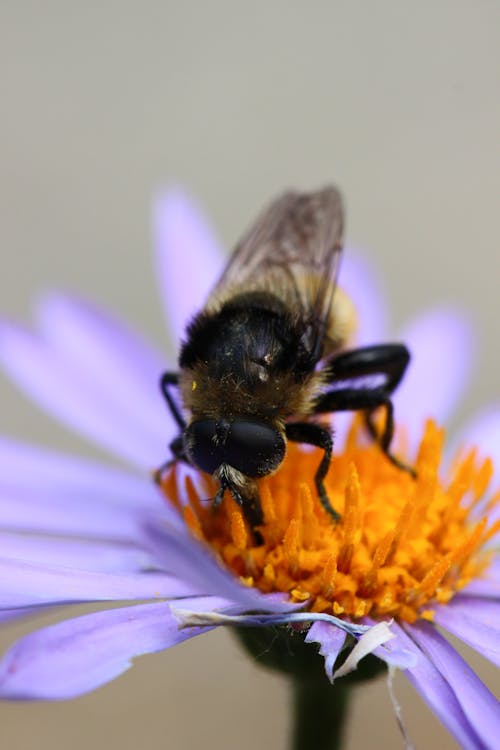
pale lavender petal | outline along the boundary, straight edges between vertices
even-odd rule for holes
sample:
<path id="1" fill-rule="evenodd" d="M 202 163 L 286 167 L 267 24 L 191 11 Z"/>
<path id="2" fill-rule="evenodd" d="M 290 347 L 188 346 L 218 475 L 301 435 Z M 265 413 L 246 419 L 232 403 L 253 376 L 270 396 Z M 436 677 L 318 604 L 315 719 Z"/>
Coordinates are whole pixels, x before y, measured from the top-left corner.
<path id="1" fill-rule="evenodd" d="M 416 666 L 418 659 L 414 648 L 410 649 L 402 648 L 399 639 L 396 637 L 376 647 L 372 653 L 383 661 L 388 665 L 402 670 Z M 377 623 L 370 618 L 363 618 L 362 622 L 372 627 Z M 392 632 L 392 624 L 389 626 Z"/>
<path id="2" fill-rule="evenodd" d="M 21 609 L 15 609 L 11 610 L 4 610 L 0 611 L 0 624 L 8 624 L 14 620 L 26 617 L 32 615 L 37 615 L 43 610 L 37 609 L 29 609 L 25 610 Z"/>
<path id="3" fill-rule="evenodd" d="M 427 623 L 421 622 L 411 626 L 404 626 L 406 631 L 424 652 L 446 681 L 453 691 L 467 719 L 485 747 L 492 749 L 498 747 L 498 739 L 500 735 L 500 704 L 494 696 L 459 654 L 438 632 L 435 627 Z"/>
<path id="4" fill-rule="evenodd" d="M 345 443 L 352 421 L 353 415 L 349 412 L 338 412 L 330 415 L 330 423 L 332 427 L 332 431 L 334 448 L 335 453 L 339 453 L 343 450 Z"/>
<path id="5" fill-rule="evenodd" d="M 119 541 L 136 541 L 140 535 L 139 531 L 148 516 L 137 508 L 123 507 L 102 502 L 96 497 L 83 502 L 71 503 L 71 497 L 62 493 L 51 498 L 49 491 L 37 493 L 33 490 L 0 490 L 0 517 L 3 530 L 86 537 Z M 164 516 L 175 523 L 174 514 L 165 512 Z"/>
<path id="6" fill-rule="evenodd" d="M 398 669 L 403 670 L 416 666 L 418 659 L 416 653 L 408 649 L 396 648 L 391 641 L 390 641 L 385 644 L 374 649 L 372 653 L 383 661 L 388 665 Z"/>
<path id="7" fill-rule="evenodd" d="M 172 524 L 184 525 L 176 510 L 167 502 L 150 476 L 140 476 L 93 461 L 79 459 L 0 438 L 0 508 L 3 528 L 28 532 L 135 541 L 138 535 L 138 530 L 151 514 L 167 520 Z"/>
<path id="8" fill-rule="evenodd" d="M 0 531 L 0 557 L 6 560 L 16 560 L 27 563 L 77 568 L 89 571 L 113 573 L 125 573 L 151 569 L 156 565 L 153 558 L 147 551 L 129 544 L 110 542 L 85 541 L 80 539 L 71 540 L 34 536 L 30 534 L 17 534 Z"/>
<path id="9" fill-rule="evenodd" d="M 346 637 L 346 633 L 330 624 L 325 622 L 317 621 L 311 626 L 304 640 L 308 643 L 320 643 L 319 653 L 325 658 L 325 671 L 328 678 L 332 683 L 333 679 L 333 669 L 337 658 L 345 642 Z"/>
<path id="10" fill-rule="evenodd" d="M 500 601 L 495 601 L 467 596 L 458 595 L 446 605 L 435 608 L 435 622 L 469 645 L 495 664 L 500 667 Z"/>
<path id="11" fill-rule="evenodd" d="M 0 436 L 0 495 L 10 490 L 33 491 L 48 498 L 61 498 L 71 505 L 94 500 L 104 504 L 114 504 L 121 507 L 161 509 L 164 504 L 161 494 L 148 473 L 141 475 L 115 468 L 99 462 L 72 456 L 19 442 Z"/>
<path id="12" fill-rule="evenodd" d="M 1 609 L 90 601 L 116 601 L 172 598 L 200 593 L 193 585 L 180 581 L 176 577 L 154 572 L 141 574 L 131 573 L 116 574 L 110 573 L 100 573 L 64 567 L 25 563 L 18 560 L 5 560 L 0 557 L 0 605 Z"/>
<path id="13" fill-rule="evenodd" d="M 198 595 L 193 597 L 188 596 L 176 599 L 168 603 L 171 611 L 175 614 L 175 610 L 179 608 L 188 609 L 193 612 L 199 613 L 226 612 L 233 612 L 236 608 L 233 602 L 218 596 L 206 596 Z M 176 617 L 177 623 L 180 620 Z"/>
<path id="14" fill-rule="evenodd" d="M 358 320 L 358 327 L 354 345 L 360 346 L 375 343 L 380 343 L 387 339 L 388 327 L 388 314 L 387 307 L 380 277 L 372 263 L 360 255 L 358 250 L 347 245 L 345 249 L 339 276 L 338 284 L 349 296 L 354 303 Z"/>
<path id="15" fill-rule="evenodd" d="M 449 418 L 463 395 L 471 375 L 473 357 L 473 337 L 470 323 L 460 312 L 443 308 L 437 308 L 420 316 L 403 329 L 399 337 L 409 348 L 411 355 L 411 360 L 405 377 L 393 396 L 396 418 L 405 428 L 414 444 L 420 437 L 423 421 L 428 417 L 432 417 L 442 424 Z"/>
<path id="16" fill-rule="evenodd" d="M 90 372 L 95 389 L 112 405 L 127 414 L 128 419 L 136 421 L 138 431 L 147 430 L 160 445 L 165 446 L 174 435 L 175 427 L 159 387 L 160 376 L 167 364 L 163 355 L 135 333 L 105 311 L 81 299 L 60 293 L 46 296 L 39 301 L 36 310 L 36 317 L 44 339 L 77 369 Z"/>
<path id="17" fill-rule="evenodd" d="M 283 625 L 290 625 L 307 623 L 320 620 L 332 622 L 338 627 L 347 633 L 356 636 L 361 635 L 358 645 L 369 635 L 368 631 L 376 629 L 365 628 L 323 613 L 313 613 L 301 611 L 274 613 L 249 613 L 242 610 L 240 605 L 231 605 L 222 611 L 204 611 L 187 609 L 185 605 L 186 599 L 178 599 L 171 606 L 171 610 L 182 627 L 197 625 L 216 625 L 234 627 L 271 627 Z M 296 604 L 294 608 L 299 609 L 304 605 Z"/>
<path id="18" fill-rule="evenodd" d="M 0 328 L 0 361 L 9 376 L 41 407 L 64 423 L 118 456 L 141 468 L 151 469 L 159 465 L 165 458 L 166 448 L 148 429 L 146 425 L 139 426 L 136 420 L 109 400 L 95 384 L 91 361 L 88 368 L 78 367 L 61 353 L 20 327 L 4 323 Z"/>
<path id="19" fill-rule="evenodd" d="M 500 485 L 500 407 L 497 403 L 480 412 L 458 433 L 451 446 L 451 451 L 455 452 L 456 450 L 465 446 L 477 446 L 481 458 L 490 457 L 493 461 L 495 472 L 492 482 L 493 489 L 497 490 Z"/>
<path id="20" fill-rule="evenodd" d="M 495 559 L 481 577 L 470 582 L 461 592 L 466 595 L 486 598 L 500 600 L 500 559 Z"/>
<path id="21" fill-rule="evenodd" d="M 202 307 L 211 288 L 222 271 L 224 255 L 211 229 L 195 203 L 180 190 L 172 190 L 158 194 L 154 207 L 153 226 L 157 265 L 161 296 L 170 330 L 174 336 L 174 343 L 178 343 L 190 318 Z"/>
<path id="22" fill-rule="evenodd" d="M 396 634 L 396 638 L 391 642 L 394 648 L 407 651 L 413 651 L 417 658 L 417 662 L 415 666 L 408 667 L 403 673 L 423 698 L 442 723 L 455 738 L 462 749 L 469 750 L 478 750 L 484 746 L 463 710 L 453 690 L 434 664 L 420 648 L 397 623 L 393 623 L 391 628 Z"/>
<path id="23" fill-rule="evenodd" d="M 209 549 L 190 536 L 188 532 L 165 524 L 149 524 L 144 529 L 145 546 L 152 551 L 156 559 L 162 563 L 162 569 L 177 576 L 181 580 L 191 584 L 200 593 L 222 597 L 235 604 L 240 605 L 247 611 L 282 612 L 293 611 L 296 607 L 283 596 L 281 599 L 266 596 L 255 589 L 243 585 L 234 575 L 219 564 Z"/>
<path id="24" fill-rule="evenodd" d="M 263 614 L 248 614 L 248 603 L 242 604 L 214 595 L 204 596 L 197 595 L 193 597 L 181 597 L 173 600 L 168 604 L 180 627 L 193 627 L 193 625 L 210 625 L 264 627 L 277 625 L 290 624 L 297 616 L 301 617 L 301 623 L 305 622 L 308 613 L 300 613 L 298 616 L 296 611 L 304 606 L 301 604 L 291 605 L 290 610 L 279 614 L 274 614 L 267 612 Z M 283 604 L 283 594 L 263 594 L 260 610 L 271 609 L 276 603 Z"/>
<path id="25" fill-rule="evenodd" d="M 380 278 L 372 263 L 360 255 L 359 251 L 347 245 L 343 257 L 338 282 L 339 287 L 346 292 L 354 304 L 357 318 L 357 327 L 353 341 L 349 342 L 349 347 L 361 346 L 374 343 L 380 343 L 388 340 L 388 312 Z M 352 422 L 352 412 L 339 412 L 330 416 L 334 432 L 334 441 L 335 451 L 341 451 Z"/>
<path id="26" fill-rule="evenodd" d="M 166 603 L 155 603 L 110 610 L 83 616 L 35 631 L 21 639 L 8 650 L 0 664 L 0 697 L 15 700 L 58 700 L 72 698 L 94 689 L 117 677 L 132 666 L 132 659 L 143 654 L 157 652 L 204 632 L 210 628 L 197 628 L 180 630 Z"/>

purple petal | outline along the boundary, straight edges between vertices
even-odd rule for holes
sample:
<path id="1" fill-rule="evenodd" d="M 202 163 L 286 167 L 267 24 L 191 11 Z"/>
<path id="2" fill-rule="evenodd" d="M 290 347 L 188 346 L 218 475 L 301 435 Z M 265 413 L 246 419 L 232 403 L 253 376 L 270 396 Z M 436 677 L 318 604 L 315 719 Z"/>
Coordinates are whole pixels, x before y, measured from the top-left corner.
<path id="1" fill-rule="evenodd" d="M 284 597 L 280 598 L 265 596 L 255 589 L 243 586 L 234 575 L 220 565 L 208 549 L 190 536 L 187 532 L 168 525 L 150 524 L 145 529 L 145 544 L 162 564 L 162 569 L 176 575 L 179 579 L 188 583 L 195 589 L 201 593 L 225 598 L 234 604 L 241 605 L 243 611 L 284 612 L 292 611 L 297 608 Z"/>
<path id="2" fill-rule="evenodd" d="M 192 595 L 198 593 L 195 587 L 180 581 L 176 577 L 158 573 L 124 574 L 99 573 L 71 568 L 25 563 L 18 560 L 5 560 L 0 557 L 0 608 L 5 609 L 72 602 L 97 601 L 117 601 L 166 598 Z"/>
<path id="3" fill-rule="evenodd" d="M 489 457 L 493 460 L 495 472 L 492 483 L 492 487 L 496 490 L 500 484 L 500 405 L 492 405 L 475 416 L 473 420 L 466 425 L 457 435 L 451 447 L 453 451 L 464 445 L 468 446 L 472 445 L 477 446 L 480 456 L 485 457 Z"/>
<path id="4" fill-rule="evenodd" d="M 14 609 L 12 610 L 4 610 L 0 611 L 0 625 L 4 624 L 8 624 L 14 620 L 22 618 L 25 618 L 29 615 L 37 615 L 43 610 L 39 609 L 26 610 L 22 609 Z"/>
<path id="5" fill-rule="evenodd" d="M 234 604 L 230 601 L 221 597 L 213 596 L 202 596 L 198 595 L 196 596 L 179 598 L 169 602 L 170 611 L 176 616 L 176 620 L 179 624 L 179 619 L 176 614 L 176 610 L 181 609 L 188 610 L 194 613 L 200 613 L 225 612 L 232 613 L 235 609 Z"/>
<path id="6" fill-rule="evenodd" d="M 159 437 L 150 431 L 145 423 L 139 424 L 135 416 L 124 411 L 98 384 L 92 359 L 83 367 L 70 360 L 60 351 L 21 328 L 4 323 L 0 328 L 0 361 L 14 382 L 45 410 L 66 424 L 118 456 L 142 468 L 150 469 L 156 467 L 164 460 L 166 449 Z"/>
<path id="7" fill-rule="evenodd" d="M 160 391 L 159 384 L 160 375 L 166 368 L 166 358 L 142 338 L 107 312 L 81 299 L 61 294 L 46 295 L 37 305 L 36 317 L 43 335 L 47 342 L 60 352 L 78 369 L 85 370 L 90 368 L 93 384 L 106 399 L 135 420 L 139 429 L 146 428 L 162 447 L 174 436 L 174 425 Z"/>
<path id="8" fill-rule="evenodd" d="M 414 652 L 417 658 L 417 662 L 415 666 L 408 667 L 403 673 L 423 698 L 442 723 L 455 738 L 461 747 L 467 750 L 477 750 L 484 746 L 464 712 L 454 692 L 432 661 L 406 633 L 397 623 L 392 623 L 391 628 L 396 634 L 396 639 L 390 642 L 397 649 Z M 409 628 L 409 632 L 413 632 L 413 628 Z"/>
<path id="9" fill-rule="evenodd" d="M 333 669 L 337 658 L 344 644 L 346 637 L 346 633 L 328 623 L 319 621 L 311 626 L 304 640 L 308 643 L 318 642 L 320 645 L 319 653 L 325 658 L 325 669 L 328 679 L 333 683 Z"/>
<path id="10" fill-rule="evenodd" d="M 357 317 L 357 327 L 353 341 L 349 342 L 349 346 L 361 346 L 373 343 L 379 343 L 387 339 L 387 322 L 388 314 L 380 278 L 374 266 L 365 258 L 359 255 L 357 250 L 346 246 L 338 281 L 339 287 L 346 292 L 354 304 Z M 330 417 L 334 430 L 335 451 L 341 451 L 352 422 L 352 413 L 346 412 L 337 412 Z"/>
<path id="11" fill-rule="evenodd" d="M 419 440 L 424 419 L 430 416 L 434 418 L 441 424 L 446 422 L 457 405 L 465 390 L 471 374 L 471 365 L 474 360 L 472 330 L 469 322 L 460 312 L 442 308 L 431 311 L 411 322 L 401 333 L 400 339 L 407 344 L 412 357 L 408 370 L 401 384 L 396 391 L 393 398 L 397 420 L 404 426 L 413 441 Z"/>
<path id="12" fill-rule="evenodd" d="M 357 250 L 346 245 L 345 251 L 339 276 L 339 287 L 345 291 L 354 303 L 358 318 L 358 327 L 355 342 L 357 346 L 381 342 L 387 338 L 387 326 L 388 314 L 380 277 L 373 264 L 358 254 Z"/>
<path id="13" fill-rule="evenodd" d="M 338 286 L 347 293 L 354 304 L 357 318 L 357 326 L 353 341 L 349 342 L 349 346 L 361 346 L 373 343 L 379 343 L 387 338 L 388 320 L 388 311 L 380 277 L 374 265 L 356 249 L 346 244 L 338 281 Z M 335 451 L 341 451 L 352 422 L 352 412 L 336 412 L 331 418 L 334 431 Z"/>
<path id="14" fill-rule="evenodd" d="M 402 670 L 416 666 L 418 659 L 414 649 L 409 649 L 401 648 L 400 640 L 396 637 L 376 647 L 372 653 L 383 661 L 388 665 Z M 372 626 L 377 623 L 370 618 L 363 618 L 362 623 Z M 391 624 L 390 629 L 394 630 Z"/>
<path id="15" fill-rule="evenodd" d="M 66 540 L 57 538 L 46 538 L 23 534 L 11 534 L 0 531 L 0 556 L 6 560 L 16 560 L 28 563 L 81 569 L 89 571 L 113 573 L 127 573 L 154 568 L 154 561 L 151 555 L 146 551 L 133 546 L 121 543 L 84 541 L 79 539 Z"/>
<path id="16" fill-rule="evenodd" d="M 209 291 L 222 271 L 224 255 L 212 231 L 194 202 L 178 189 L 158 194 L 154 208 L 154 239 L 161 296 L 170 330 L 174 335 L 174 341 L 179 342 L 188 321 L 203 305 Z"/>
<path id="17" fill-rule="evenodd" d="M 152 513 L 174 524 L 183 525 L 178 513 L 165 500 L 151 478 L 139 476 L 98 463 L 36 448 L 0 438 L 0 516 L 3 528 L 38 533 L 59 534 L 93 538 L 135 541 L 139 535 L 139 529 Z"/>
<path id="18" fill-rule="evenodd" d="M 408 649 L 396 648 L 391 641 L 374 649 L 372 653 L 383 661 L 388 665 L 401 670 L 405 670 L 411 667 L 415 667 L 418 661 L 418 658 L 415 652 L 413 652 Z"/>
<path id="19" fill-rule="evenodd" d="M 149 515 L 137 509 L 110 505 L 93 498 L 83 502 L 72 503 L 69 495 L 65 497 L 63 493 L 52 498 L 48 492 L 38 494 L 33 490 L 0 491 L 0 514 L 2 529 L 6 530 L 86 537 L 107 540 L 136 542 L 140 535 L 140 529 Z M 167 512 L 163 515 L 169 519 L 171 515 Z"/>
<path id="20" fill-rule="evenodd" d="M 143 654 L 160 651 L 208 630 L 210 628 L 197 628 L 180 630 L 166 603 L 155 603 L 105 611 L 72 619 L 35 631 L 14 644 L 5 655 L 0 665 L 0 697 L 17 700 L 56 700 L 72 698 L 94 689 L 123 673 L 132 665 L 132 659 Z"/>
<path id="21" fill-rule="evenodd" d="M 500 601 L 500 560 L 496 558 L 480 578 L 474 580 L 465 587 L 460 593 L 471 596 L 495 599 Z"/>
<path id="22" fill-rule="evenodd" d="M 461 595 L 457 595 L 451 602 L 444 606 L 435 607 L 435 619 L 436 623 L 469 645 L 499 667 L 500 665 L 500 601 L 493 601 Z"/>
<path id="23" fill-rule="evenodd" d="M 405 626 L 405 630 L 411 634 L 411 638 L 415 641 L 444 678 L 453 691 L 467 719 L 485 747 L 492 748 L 498 747 L 498 739 L 500 735 L 500 704 L 460 655 L 455 650 L 438 632 L 433 626 L 427 623 L 421 622 L 412 626 Z"/>
<path id="24" fill-rule="evenodd" d="M 4 494 L 10 490 L 36 492 L 39 497 L 58 498 L 75 507 L 79 502 L 97 501 L 103 504 L 111 504 L 120 507 L 161 509 L 164 505 L 160 492 L 149 475 L 139 475 L 98 462 L 68 455 L 0 437 L 0 493 Z"/>

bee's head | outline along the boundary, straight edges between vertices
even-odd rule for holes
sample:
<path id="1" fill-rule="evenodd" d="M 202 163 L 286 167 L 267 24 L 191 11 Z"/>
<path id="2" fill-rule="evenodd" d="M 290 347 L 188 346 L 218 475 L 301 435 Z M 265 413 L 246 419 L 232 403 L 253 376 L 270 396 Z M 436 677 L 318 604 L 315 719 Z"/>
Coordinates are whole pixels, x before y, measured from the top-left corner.
<path id="1" fill-rule="evenodd" d="M 247 477 L 256 478 L 265 476 L 276 470 L 283 460 L 285 453 L 285 440 L 279 431 L 269 423 L 245 419 L 226 420 L 200 419 L 192 422 L 184 431 L 184 447 L 189 460 L 202 471 L 213 474 L 223 465 L 230 467 Z"/>

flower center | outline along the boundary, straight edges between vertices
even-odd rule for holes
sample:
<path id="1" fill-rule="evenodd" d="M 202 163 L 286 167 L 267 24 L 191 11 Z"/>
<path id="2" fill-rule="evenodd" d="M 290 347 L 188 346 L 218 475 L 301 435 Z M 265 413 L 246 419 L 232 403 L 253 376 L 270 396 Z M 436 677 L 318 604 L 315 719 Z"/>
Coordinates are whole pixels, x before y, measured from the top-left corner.
<path id="1" fill-rule="evenodd" d="M 388 462 L 377 445 L 364 442 L 359 420 L 355 418 L 343 452 L 334 456 L 325 484 L 331 504 L 342 516 L 337 525 L 319 504 L 313 479 L 322 454 L 288 443 L 287 456 L 278 472 L 258 483 L 264 518 L 257 541 L 242 512 L 228 492 L 217 512 L 204 500 L 217 492 L 210 478 L 202 476 L 203 495 L 198 494 L 188 476 L 182 481 L 175 465 L 162 484 L 166 497 L 179 509 L 193 534 L 212 548 L 225 565 L 247 584 L 266 592 L 286 592 L 294 602 L 303 602 L 309 610 L 354 619 L 369 615 L 413 622 L 418 618 L 433 619 L 432 603 L 445 603 L 489 564 L 490 556 L 483 546 L 500 527 L 500 521 L 489 526 L 484 512 L 500 501 L 500 492 L 484 507 L 483 498 L 493 473 L 491 460 L 477 461 L 475 449 L 455 461 L 448 482 L 438 476 L 444 432 L 428 421 L 415 464 L 417 479 Z"/>

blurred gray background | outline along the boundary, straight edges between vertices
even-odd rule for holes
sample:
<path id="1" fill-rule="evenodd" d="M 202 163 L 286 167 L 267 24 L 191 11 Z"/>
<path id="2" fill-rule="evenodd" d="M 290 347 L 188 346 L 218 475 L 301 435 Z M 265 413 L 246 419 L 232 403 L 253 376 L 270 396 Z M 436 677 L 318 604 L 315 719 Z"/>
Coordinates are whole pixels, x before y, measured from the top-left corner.
<path id="1" fill-rule="evenodd" d="M 341 186 L 348 206 L 348 238 L 369 251 L 385 278 L 395 326 L 425 306 L 447 300 L 463 306 L 477 322 L 480 343 L 475 382 L 454 422 L 456 426 L 481 405 L 499 399 L 498 302 L 500 77 L 500 3 L 496 0 L 329 2 L 132 2 L 84 2 L 0 0 L 0 183 L 1 313 L 28 320 L 31 300 L 44 287 L 74 289 L 122 314 L 163 346 L 168 346 L 151 263 L 150 200 L 158 185 L 184 183 L 206 207 L 228 248 L 268 198 L 288 186 L 310 188 L 332 180 Z M 259 670 L 240 654 L 227 633 L 213 633 L 159 655 L 142 658 L 128 674 L 94 694 L 64 704 L 4 705 L 0 706 L 0 745 L 13 750 L 104 747 L 137 748 L 286 748 L 287 690 L 282 680 Z M 402 747 L 383 680 L 357 692 L 348 729 L 347 747 Z M 0 381 L 2 431 L 92 455 L 93 449 L 39 414 L 4 379 Z M 413 740 L 419 748 L 456 746 L 401 676 L 396 683 Z M 492 668 L 476 657 L 473 663 L 493 689 L 499 682 Z M 31 624 L 2 635 L 2 647 Z"/>

